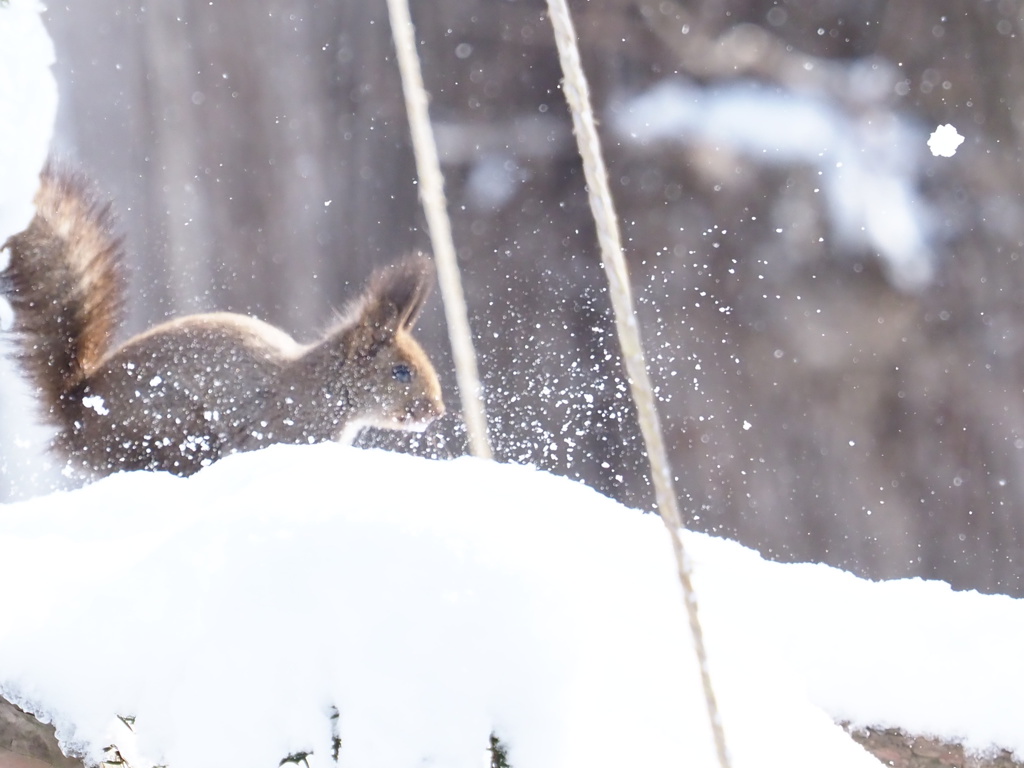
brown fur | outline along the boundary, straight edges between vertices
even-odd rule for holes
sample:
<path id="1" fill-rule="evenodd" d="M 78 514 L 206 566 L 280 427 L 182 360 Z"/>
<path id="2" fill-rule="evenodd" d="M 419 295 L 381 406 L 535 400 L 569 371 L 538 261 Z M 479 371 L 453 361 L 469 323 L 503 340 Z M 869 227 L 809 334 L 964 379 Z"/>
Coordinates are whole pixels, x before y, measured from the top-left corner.
<path id="1" fill-rule="evenodd" d="M 343 319 L 316 343 L 301 345 L 280 329 L 241 314 L 215 313 L 187 316 L 158 325 L 111 350 L 111 339 L 121 308 L 120 241 L 114 234 L 107 206 L 100 206 L 80 177 L 49 166 L 44 172 L 35 217 L 27 230 L 7 240 L 11 258 L 5 278 L 14 311 L 19 360 L 58 432 L 55 444 L 73 467 L 96 475 L 135 469 L 164 470 L 185 476 L 229 453 L 255 449 L 274 443 L 306 443 L 353 439 L 363 426 L 421 430 L 444 411 L 436 372 L 410 332 L 428 293 L 432 271 L 428 259 L 418 255 L 377 273 Z"/>

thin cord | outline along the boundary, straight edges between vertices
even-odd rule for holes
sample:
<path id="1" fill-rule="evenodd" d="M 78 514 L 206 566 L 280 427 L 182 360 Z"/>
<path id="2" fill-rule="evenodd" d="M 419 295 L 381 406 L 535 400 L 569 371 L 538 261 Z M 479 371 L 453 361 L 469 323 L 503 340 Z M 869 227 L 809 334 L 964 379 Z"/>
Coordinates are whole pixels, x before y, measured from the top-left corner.
<path id="1" fill-rule="evenodd" d="M 721 768 L 730 768 L 724 732 L 709 671 L 702 627 L 700 623 L 696 596 L 692 583 L 692 567 L 681 538 L 682 521 L 652 388 L 647 369 L 640 332 L 634 312 L 628 273 L 622 250 L 620 234 L 590 100 L 588 84 L 581 64 L 573 23 L 565 0 L 547 0 L 564 78 L 562 88 L 572 113 L 575 134 L 583 162 L 589 198 L 606 275 L 624 361 L 649 459 L 658 508 L 672 541 L 695 649 L 698 659 L 708 715 Z"/>
<path id="2" fill-rule="evenodd" d="M 465 421 L 472 455 L 488 459 L 493 457 L 488 437 L 482 390 L 467 309 L 453 242 L 437 148 L 429 118 L 427 94 L 424 87 L 413 27 L 407 0 L 387 0 L 389 14 L 406 105 L 420 188 L 420 197 L 425 213 L 436 263 Z"/>

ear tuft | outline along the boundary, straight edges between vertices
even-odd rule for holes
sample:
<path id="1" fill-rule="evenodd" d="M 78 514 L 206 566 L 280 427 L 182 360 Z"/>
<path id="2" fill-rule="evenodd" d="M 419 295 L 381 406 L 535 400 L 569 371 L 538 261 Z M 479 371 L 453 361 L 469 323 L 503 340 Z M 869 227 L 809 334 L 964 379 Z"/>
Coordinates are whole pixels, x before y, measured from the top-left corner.
<path id="1" fill-rule="evenodd" d="M 434 275 L 433 263 L 423 253 L 417 252 L 398 263 L 376 271 L 371 278 L 367 294 L 371 301 L 393 308 L 397 328 L 408 330 L 412 328 L 429 295 L 431 285 Z"/>
<path id="2" fill-rule="evenodd" d="M 389 343 L 398 331 L 410 331 L 427 299 L 434 273 L 432 262 L 423 253 L 416 253 L 393 265 L 380 269 L 373 274 L 364 293 L 350 308 L 348 325 L 354 326 L 355 338 L 359 339 L 358 346 L 367 347 Z"/>

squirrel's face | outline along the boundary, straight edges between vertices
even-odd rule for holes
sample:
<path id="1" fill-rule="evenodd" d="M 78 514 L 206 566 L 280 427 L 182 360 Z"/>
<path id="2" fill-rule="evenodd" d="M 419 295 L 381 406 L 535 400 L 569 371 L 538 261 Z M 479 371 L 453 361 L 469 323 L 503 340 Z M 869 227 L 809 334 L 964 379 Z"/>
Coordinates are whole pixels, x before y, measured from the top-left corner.
<path id="1" fill-rule="evenodd" d="M 432 269 L 428 260 L 420 255 L 375 273 L 362 297 L 351 307 L 348 317 L 337 332 L 337 344 L 330 347 L 340 352 L 338 378 L 347 394 L 337 402 L 344 402 L 347 410 L 339 420 L 349 432 L 354 424 L 393 429 L 422 431 L 445 410 L 436 373 L 425 353 L 412 336 L 412 329 L 427 296 Z"/>
<path id="2" fill-rule="evenodd" d="M 421 431 L 445 412 L 440 386 L 435 370 L 419 344 L 407 332 L 398 332 L 389 343 L 379 347 L 359 363 L 363 369 L 357 379 L 357 392 L 353 393 L 360 419 L 366 424 L 382 428 Z"/>

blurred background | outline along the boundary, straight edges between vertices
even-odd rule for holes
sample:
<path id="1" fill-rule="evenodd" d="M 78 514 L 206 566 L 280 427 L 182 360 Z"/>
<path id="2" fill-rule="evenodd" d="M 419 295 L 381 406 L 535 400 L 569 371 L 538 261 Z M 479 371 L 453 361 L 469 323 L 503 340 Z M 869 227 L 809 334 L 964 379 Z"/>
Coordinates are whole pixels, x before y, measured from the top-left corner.
<path id="1" fill-rule="evenodd" d="M 1024 597 L 1024 34 L 1024 5 L 1016 0 L 576 0 L 572 6 L 597 112 L 679 493 L 692 528 L 738 540 L 779 561 L 820 560 L 874 578 L 921 576 Z M 216 308 L 252 313 L 309 341 L 374 269 L 415 248 L 429 249 L 384 1 L 74 0 L 48 3 L 61 101 L 56 150 L 85 169 L 113 200 L 126 233 L 132 272 L 127 335 L 175 314 Z M 625 384 L 544 0 L 412 0 L 415 23 L 486 392 L 491 435 L 499 457 L 574 477 L 640 510 L 653 508 L 646 463 Z M 41 491 L 52 483 L 36 450 L 46 436 L 26 424 L 32 407 L 6 367 L 2 375 L 3 499 Z M 361 442 L 447 458 L 467 451 L 462 427 L 454 414 L 420 437 L 367 433 Z M 450 408 L 459 403 L 439 298 L 435 292 L 418 333 L 440 370 Z M 967 138 L 953 158 L 933 157 L 925 144 L 932 129 L 947 122 Z"/>

